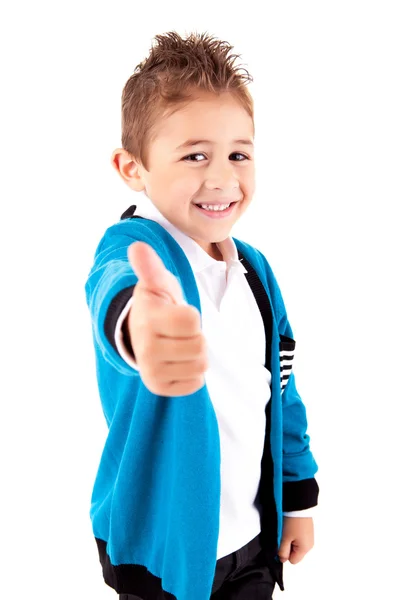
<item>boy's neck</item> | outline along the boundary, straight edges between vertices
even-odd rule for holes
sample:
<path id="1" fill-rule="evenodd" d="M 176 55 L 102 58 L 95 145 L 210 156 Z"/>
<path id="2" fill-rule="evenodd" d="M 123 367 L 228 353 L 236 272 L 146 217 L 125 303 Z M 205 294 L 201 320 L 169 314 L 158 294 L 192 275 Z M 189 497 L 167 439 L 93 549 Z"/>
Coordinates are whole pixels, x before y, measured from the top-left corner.
<path id="1" fill-rule="evenodd" d="M 211 250 L 209 253 L 209 255 L 213 258 L 218 261 L 224 261 L 223 256 L 221 252 L 218 247 L 217 243 L 212 243 L 211 246 Z"/>

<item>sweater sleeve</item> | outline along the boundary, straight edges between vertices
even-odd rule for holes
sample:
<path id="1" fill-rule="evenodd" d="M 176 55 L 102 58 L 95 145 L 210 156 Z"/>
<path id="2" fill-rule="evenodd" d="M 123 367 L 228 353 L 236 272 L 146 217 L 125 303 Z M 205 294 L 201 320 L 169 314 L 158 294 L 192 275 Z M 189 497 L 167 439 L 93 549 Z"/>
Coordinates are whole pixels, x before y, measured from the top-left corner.
<path id="1" fill-rule="evenodd" d="M 136 240 L 123 233 L 112 233 L 108 230 L 103 238 L 96 251 L 93 265 L 85 285 L 86 300 L 90 311 L 94 342 L 104 359 L 122 374 L 135 377 L 139 376 L 138 370 L 129 365 L 119 353 L 115 337 L 118 320 L 124 308 L 132 295 L 134 286 L 138 280 L 128 260 L 128 248 Z"/>
<path id="2" fill-rule="evenodd" d="M 310 449 L 310 438 L 307 432 L 307 421 L 306 408 L 296 388 L 295 376 L 292 370 L 288 379 L 282 395 L 283 429 L 283 510 L 286 512 L 303 510 L 317 505 L 318 501 L 319 488 L 314 476 L 318 469 L 316 462 Z M 279 304 L 280 312 L 278 319 L 278 328 L 280 335 L 293 340 L 293 334 L 287 316 L 282 297 L 279 292 L 280 300 Z"/>
<path id="3" fill-rule="evenodd" d="M 315 478 L 318 467 L 310 448 L 310 438 L 307 431 L 307 418 L 305 406 L 296 388 L 295 376 L 291 367 L 287 370 L 293 352 L 288 354 L 286 350 L 282 353 L 285 354 L 283 365 L 282 377 L 283 391 L 281 398 L 282 403 L 283 449 L 282 463 L 283 475 L 283 511 L 287 513 L 309 509 L 318 504 L 319 487 Z M 281 292 L 275 277 L 269 264 L 263 255 L 264 264 L 266 268 L 268 284 L 279 334 L 284 343 L 283 347 L 287 349 L 286 342 L 292 342 L 291 348 L 294 349 L 295 343 Z"/>

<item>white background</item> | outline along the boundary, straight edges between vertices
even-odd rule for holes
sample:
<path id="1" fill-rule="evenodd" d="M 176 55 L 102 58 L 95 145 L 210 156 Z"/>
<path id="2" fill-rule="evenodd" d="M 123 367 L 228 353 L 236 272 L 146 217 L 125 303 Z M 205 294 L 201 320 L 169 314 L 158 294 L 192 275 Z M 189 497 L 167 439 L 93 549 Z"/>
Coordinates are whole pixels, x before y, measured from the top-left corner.
<path id="1" fill-rule="evenodd" d="M 299 390 L 307 406 L 312 448 L 319 465 L 320 503 L 315 519 L 316 546 L 300 564 L 285 566 L 286 592 L 275 591 L 275 600 L 400 599 L 397 571 L 399 552 L 398 470 L 399 346 L 399 221 L 395 213 L 400 200 L 400 88 L 399 2 L 378 1 L 192 2 L 81 2 L 12 2 L 1 8 L 1 263 L 2 267 L 1 460 L 0 598 L 111 600 L 117 595 L 103 583 L 89 517 L 91 491 L 107 430 L 97 392 L 89 315 L 84 296 L 84 286 L 96 246 L 104 232 L 135 199 L 110 167 L 111 150 L 120 145 L 120 97 L 123 84 L 146 54 L 156 33 L 206 31 L 232 43 L 255 80 L 251 86 L 256 108 L 257 191 L 251 208 L 231 233 L 263 250 L 280 282 L 297 343 L 295 372 Z"/>

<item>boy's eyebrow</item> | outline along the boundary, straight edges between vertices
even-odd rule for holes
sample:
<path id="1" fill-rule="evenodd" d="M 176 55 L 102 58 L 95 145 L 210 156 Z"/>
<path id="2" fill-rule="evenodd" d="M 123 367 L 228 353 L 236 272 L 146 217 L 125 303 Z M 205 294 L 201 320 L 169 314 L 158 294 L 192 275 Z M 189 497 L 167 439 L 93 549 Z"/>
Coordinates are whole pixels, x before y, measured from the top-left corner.
<path id="1" fill-rule="evenodd" d="M 210 140 L 202 140 L 190 139 L 185 142 L 177 147 L 176 150 L 179 150 L 188 147 L 194 146 L 200 144 L 212 144 L 216 143 Z M 232 141 L 232 144 L 241 144 L 250 146 L 254 146 L 254 144 L 251 140 L 247 139 L 238 139 Z"/>

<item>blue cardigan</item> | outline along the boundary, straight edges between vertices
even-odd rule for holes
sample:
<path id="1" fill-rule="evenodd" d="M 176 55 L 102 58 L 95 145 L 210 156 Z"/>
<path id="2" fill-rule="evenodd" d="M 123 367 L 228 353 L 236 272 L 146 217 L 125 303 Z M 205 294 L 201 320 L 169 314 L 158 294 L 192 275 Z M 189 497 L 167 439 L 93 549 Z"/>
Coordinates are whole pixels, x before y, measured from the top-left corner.
<path id="1" fill-rule="evenodd" d="M 102 454 L 93 489 L 90 516 L 106 583 L 120 593 L 129 593 L 150 598 L 163 590 L 166 598 L 180 600 L 209 600 L 215 572 L 219 526 L 220 494 L 220 449 L 217 419 L 206 385 L 192 395 L 168 398 L 152 394 L 144 385 L 138 373 L 128 365 L 118 353 L 105 324 L 115 323 L 116 299 L 131 294 L 137 278 L 128 261 L 127 252 L 129 245 L 136 241 L 144 241 L 153 247 L 169 270 L 178 278 L 186 301 L 201 311 L 199 295 L 192 269 L 181 247 L 161 225 L 147 218 L 124 219 L 107 229 L 96 251 L 94 262 L 85 286 L 86 298 L 91 316 L 99 394 L 109 431 Z M 267 429 L 259 496 L 264 554 L 275 573 L 276 580 L 283 590 L 282 567 L 277 556 L 282 534 L 283 510 L 299 510 L 317 505 L 318 487 L 314 477 L 317 466 L 310 450 L 305 408 L 295 386 L 295 375 L 291 372 L 282 385 L 280 362 L 286 348 L 294 348 L 294 341 L 281 294 L 271 268 L 262 253 L 248 244 L 233 238 L 246 267 L 251 266 L 269 305 L 270 321 L 266 331 L 270 341 L 271 398 L 267 405 Z"/>

